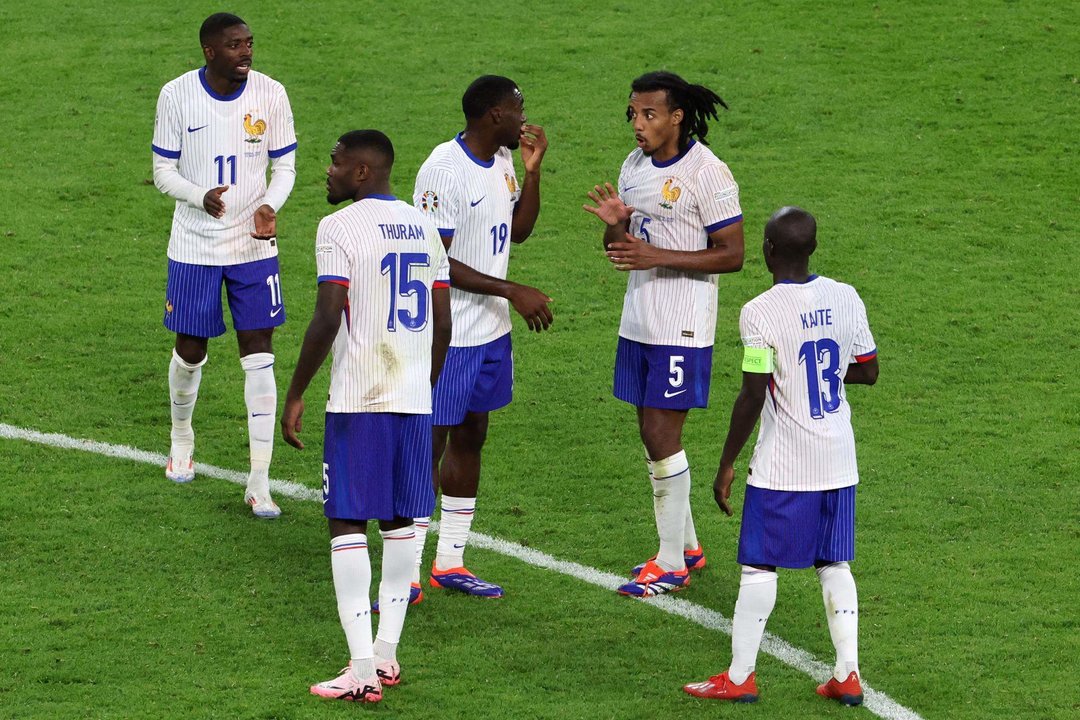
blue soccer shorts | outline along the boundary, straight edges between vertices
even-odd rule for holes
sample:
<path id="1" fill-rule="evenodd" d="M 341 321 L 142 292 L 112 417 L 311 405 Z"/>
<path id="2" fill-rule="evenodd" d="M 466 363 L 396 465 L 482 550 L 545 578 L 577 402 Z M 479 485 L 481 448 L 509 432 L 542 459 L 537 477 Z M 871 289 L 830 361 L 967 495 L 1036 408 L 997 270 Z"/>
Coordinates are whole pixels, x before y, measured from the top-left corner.
<path id="1" fill-rule="evenodd" d="M 367 413 L 327 413 L 325 426 L 323 494 L 324 514 L 329 518 L 358 521 L 431 516 L 434 509 L 435 497 L 432 482 L 432 426 L 430 414 Z"/>
<path id="2" fill-rule="evenodd" d="M 712 347 L 700 348 L 646 344 L 619 337 L 614 372 L 614 396 L 634 406 L 678 410 L 707 407 L 710 387 L 712 358 Z"/>
<path id="3" fill-rule="evenodd" d="M 467 412 L 489 412 L 506 406 L 511 402 L 513 390 L 513 356 L 510 334 L 508 333 L 486 344 L 470 347 L 449 347 L 443 368 L 433 392 L 433 424 L 439 426 L 453 426 L 462 424 Z"/>
<path id="4" fill-rule="evenodd" d="M 223 321 L 222 288 L 224 284 L 235 331 L 258 330 L 280 326 L 286 319 L 280 283 L 278 257 L 273 257 L 253 262 L 223 266 L 211 266 L 182 263 L 169 259 L 164 322 L 165 327 L 171 331 L 203 338 L 216 337 L 225 333 L 226 327 Z"/>
<path id="5" fill-rule="evenodd" d="M 838 562 L 854 560 L 855 520 L 855 485 L 843 488 L 824 491 L 780 491 L 747 486 L 743 508 L 737 560 L 741 565 L 760 565 L 790 568 L 808 568 L 819 562 Z"/>

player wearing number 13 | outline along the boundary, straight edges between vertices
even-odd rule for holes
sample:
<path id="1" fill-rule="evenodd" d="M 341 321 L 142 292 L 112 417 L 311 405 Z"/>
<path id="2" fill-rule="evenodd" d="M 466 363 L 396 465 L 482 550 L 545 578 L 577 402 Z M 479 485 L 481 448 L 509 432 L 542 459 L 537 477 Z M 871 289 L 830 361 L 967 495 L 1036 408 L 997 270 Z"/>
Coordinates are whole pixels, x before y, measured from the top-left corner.
<path id="1" fill-rule="evenodd" d="M 815 567 L 821 583 L 829 630 L 836 650 L 834 677 L 818 688 L 818 693 L 852 706 L 862 701 L 857 648 L 857 590 L 848 564 L 854 557 L 855 487 L 858 481 L 854 439 L 844 385 L 875 383 L 878 374 L 877 353 L 863 303 L 853 287 L 809 273 L 809 258 L 816 247 L 816 222 L 808 212 L 788 206 L 776 212 L 766 224 L 763 253 L 775 285 L 743 306 L 739 324 L 744 350 L 742 388 L 734 404 L 714 488 L 717 504 L 729 515 L 735 461 L 760 417 L 761 425 L 748 472 L 738 554 L 743 573 L 733 619 L 731 667 L 725 672 L 684 688 L 692 695 L 744 702 L 756 701 L 755 663 L 762 636 L 777 595 L 777 567 L 800 568 Z"/>
<path id="2" fill-rule="evenodd" d="M 268 470 L 272 454 L 276 403 L 272 329 L 285 321 L 276 248 L 276 214 L 287 200 L 294 183 L 295 138 L 292 113 L 284 88 L 274 80 L 251 69 L 253 37 L 247 25 L 236 15 L 219 13 L 206 18 L 199 32 L 206 65 L 165 84 L 159 96 L 152 143 L 155 185 L 176 200 L 168 252 L 168 271 L 164 325 L 177 335 L 169 373 L 172 420 L 171 445 L 165 476 L 181 483 L 194 479 L 194 436 L 191 420 L 207 355 L 208 338 L 223 335 L 222 284 L 226 288 L 245 378 L 251 468 L 245 499 L 258 517 L 276 517 L 280 512 L 270 495 Z M 272 164 L 269 186 L 265 175 Z"/>

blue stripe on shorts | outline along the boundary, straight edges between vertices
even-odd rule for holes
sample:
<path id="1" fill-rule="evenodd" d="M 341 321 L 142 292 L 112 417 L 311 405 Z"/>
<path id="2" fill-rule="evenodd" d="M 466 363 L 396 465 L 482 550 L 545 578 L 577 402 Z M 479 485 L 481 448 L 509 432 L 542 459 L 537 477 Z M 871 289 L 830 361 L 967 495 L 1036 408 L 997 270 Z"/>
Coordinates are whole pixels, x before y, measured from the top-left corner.
<path id="1" fill-rule="evenodd" d="M 483 345 L 469 347 L 450 347 L 433 394 L 433 423 L 439 426 L 454 426 L 462 423 L 467 412 L 489 412 L 506 406 L 511 402 L 513 391 L 513 357 L 510 333 Z"/>
<path id="2" fill-rule="evenodd" d="M 792 568 L 808 568 L 819 562 L 838 562 L 854 560 L 855 520 L 855 485 L 834 490 L 796 492 L 771 490 L 747 485 L 743 508 L 737 561 L 744 565 L 759 565 Z"/>
<path id="3" fill-rule="evenodd" d="M 432 482 L 432 424 L 430 414 L 366 413 L 327 413 L 324 449 L 324 514 L 329 518 L 358 521 L 377 519 L 384 520 L 430 516 L 434 509 L 435 498 Z"/>
<path id="4" fill-rule="evenodd" d="M 712 347 L 698 348 L 664 345 L 651 345 L 630 340 L 619 336 L 615 364 L 613 393 L 616 398 L 635 406 L 679 410 L 707 407 L 711 379 Z"/>

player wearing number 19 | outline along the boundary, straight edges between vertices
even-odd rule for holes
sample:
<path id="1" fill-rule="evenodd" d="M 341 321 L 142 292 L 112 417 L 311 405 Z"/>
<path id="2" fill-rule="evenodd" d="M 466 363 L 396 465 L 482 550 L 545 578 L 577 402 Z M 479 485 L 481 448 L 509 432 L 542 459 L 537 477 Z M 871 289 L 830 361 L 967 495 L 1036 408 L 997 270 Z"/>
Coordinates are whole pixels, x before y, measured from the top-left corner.
<path id="1" fill-rule="evenodd" d="M 313 695 L 368 703 L 382 699 L 382 685 L 395 685 L 401 677 L 396 652 L 409 602 L 411 576 L 416 555 L 413 517 L 430 515 L 435 502 L 431 484 L 432 388 L 441 369 L 450 337 L 449 265 L 436 225 L 412 206 L 390 195 L 389 177 L 394 154 L 389 138 L 374 129 L 343 134 L 332 152 L 327 184 L 329 203 L 355 202 L 320 221 L 315 247 L 319 286 L 314 316 L 308 328 L 282 413 L 282 431 L 287 443 L 302 449 L 297 435 L 304 408 L 302 395 L 331 349 L 333 354 L 324 446 L 324 510 L 331 534 L 331 564 L 339 614 L 350 652 L 350 664 L 339 677 L 311 686 Z M 379 519 L 383 543 L 382 576 L 379 591 L 381 610 L 377 638 L 372 643 L 369 592 L 371 573 L 367 548 L 367 520 Z"/>
<path id="2" fill-rule="evenodd" d="M 731 666 L 727 671 L 683 689 L 700 697 L 746 702 L 757 700 L 755 665 L 760 642 L 777 595 L 777 567 L 800 568 L 815 567 L 821 583 L 829 630 L 836 650 L 834 676 L 816 692 L 851 706 L 862 702 L 857 646 L 858 612 L 856 586 L 848 564 L 854 557 L 855 487 L 858 481 L 854 439 L 844 385 L 874 384 L 878 375 L 877 353 L 862 300 L 851 286 L 809 273 L 809 258 L 817 246 L 815 218 L 801 208 L 787 207 L 776 212 L 766 224 L 763 253 L 775 285 L 743 306 L 739 324 L 744 350 L 742 388 L 735 402 L 713 492 L 723 512 L 732 515 L 729 503 L 735 461 L 760 417 L 761 427 L 748 471 L 738 554 L 743 573 L 733 619 Z"/>
<path id="3" fill-rule="evenodd" d="M 281 514 L 269 491 L 269 475 L 277 400 L 272 343 L 273 328 L 285 321 L 276 248 L 276 214 L 287 200 L 294 183 L 295 138 L 292 113 L 284 88 L 274 80 L 251 69 L 253 37 L 247 25 L 236 15 L 220 13 L 207 17 L 199 32 L 206 65 L 168 82 L 160 91 L 153 135 L 154 178 L 157 188 L 176 200 L 169 246 L 164 325 L 177 334 L 169 372 L 172 422 L 171 445 L 165 475 L 176 483 L 194 480 L 192 416 L 207 355 L 208 338 L 224 334 L 221 284 L 226 288 L 245 378 L 251 469 L 244 498 L 256 516 L 270 518 Z M 269 186 L 266 179 L 268 165 L 272 167 Z"/>
<path id="4" fill-rule="evenodd" d="M 618 590 L 622 594 L 647 597 L 680 589 L 689 583 L 689 571 L 703 567 L 705 558 L 697 538 L 689 504 L 690 470 L 680 437 L 689 409 L 707 406 L 716 317 L 718 274 L 739 271 L 743 262 L 743 226 L 737 186 L 727 166 L 706 147 L 707 121 L 724 102 L 708 88 L 690 84 L 671 72 L 651 72 L 633 80 L 627 111 L 638 145 L 622 164 L 618 192 L 608 183 L 588 194 L 595 204 L 583 206 L 607 225 L 603 238 L 608 257 L 617 270 L 630 272 L 621 319 L 614 375 L 614 396 L 636 407 L 639 431 L 653 492 L 659 551 L 654 558 L 634 568 L 633 579 Z"/>

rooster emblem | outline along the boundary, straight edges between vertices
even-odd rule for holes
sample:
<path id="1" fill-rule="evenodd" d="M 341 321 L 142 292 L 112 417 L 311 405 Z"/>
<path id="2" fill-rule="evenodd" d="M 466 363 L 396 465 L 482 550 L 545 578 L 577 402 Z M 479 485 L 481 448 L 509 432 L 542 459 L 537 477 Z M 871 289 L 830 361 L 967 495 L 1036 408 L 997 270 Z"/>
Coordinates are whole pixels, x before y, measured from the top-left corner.
<path id="1" fill-rule="evenodd" d="M 678 200 L 681 195 L 681 188 L 672 186 L 675 181 L 675 178 L 668 178 L 662 186 L 661 192 L 663 200 L 659 203 L 661 207 L 668 209 L 672 209 L 674 203 Z"/>
<path id="2" fill-rule="evenodd" d="M 511 194 L 517 193 L 517 188 L 516 181 L 515 177 L 507 173 L 504 173 L 504 178 L 507 186 Z"/>
<path id="3" fill-rule="evenodd" d="M 244 114 L 244 121 L 243 123 L 244 129 L 248 136 L 245 141 L 249 143 L 260 143 L 262 135 L 266 132 L 267 126 L 265 120 L 259 119 L 252 121 L 252 113 Z"/>

